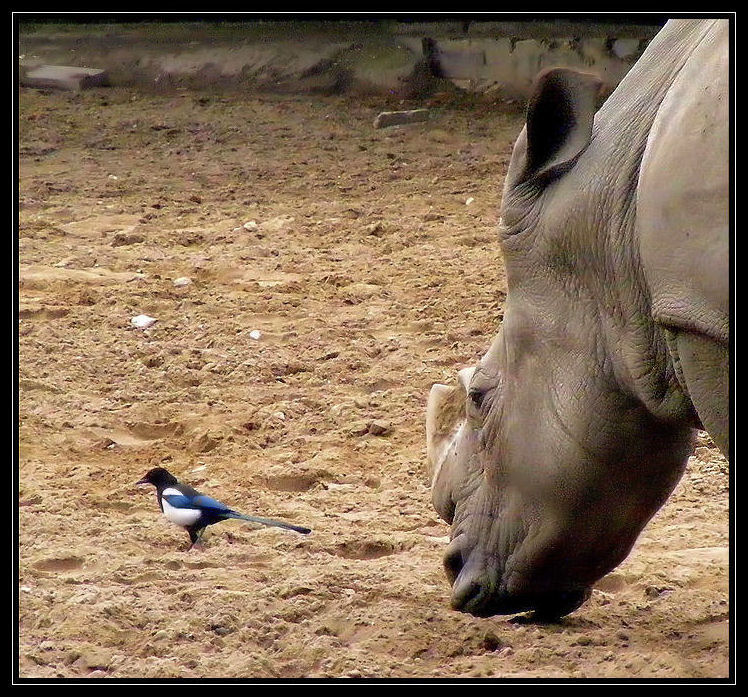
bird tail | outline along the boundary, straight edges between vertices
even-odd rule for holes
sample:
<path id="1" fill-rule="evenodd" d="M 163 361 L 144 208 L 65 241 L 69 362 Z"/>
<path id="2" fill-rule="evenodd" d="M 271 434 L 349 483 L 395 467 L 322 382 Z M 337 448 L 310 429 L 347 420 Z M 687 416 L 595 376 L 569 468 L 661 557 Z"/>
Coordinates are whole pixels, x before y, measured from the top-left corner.
<path id="1" fill-rule="evenodd" d="M 227 517 L 244 520 L 250 522 L 292 530 L 304 534 L 309 534 L 311 529 L 276 520 L 246 515 L 233 511 L 223 514 Z"/>

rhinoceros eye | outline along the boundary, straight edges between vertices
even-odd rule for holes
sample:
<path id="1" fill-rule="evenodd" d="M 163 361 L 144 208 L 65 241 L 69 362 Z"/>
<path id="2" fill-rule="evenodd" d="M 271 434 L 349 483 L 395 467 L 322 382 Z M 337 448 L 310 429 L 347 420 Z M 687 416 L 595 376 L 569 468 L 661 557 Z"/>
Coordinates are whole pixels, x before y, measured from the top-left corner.
<path id="1" fill-rule="evenodd" d="M 471 401 L 476 408 L 479 409 L 481 408 L 485 397 L 485 391 L 480 389 L 473 388 L 469 390 L 468 395 Z"/>

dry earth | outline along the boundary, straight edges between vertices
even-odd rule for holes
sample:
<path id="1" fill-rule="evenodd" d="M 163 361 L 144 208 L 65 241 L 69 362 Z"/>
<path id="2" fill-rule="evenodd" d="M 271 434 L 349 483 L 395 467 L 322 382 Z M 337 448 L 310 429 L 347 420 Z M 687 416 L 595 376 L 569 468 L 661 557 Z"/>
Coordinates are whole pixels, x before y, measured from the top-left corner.
<path id="1" fill-rule="evenodd" d="M 113 88 L 76 94 L 20 90 L 19 673 L 21 677 L 196 678 L 200 677 L 555 678 L 692 678 L 728 675 L 728 473 L 725 461 L 703 436 L 674 495 L 647 528 L 627 561 L 598 584 L 589 603 L 557 624 L 533 624 L 502 617 L 479 619 L 452 611 L 440 559 L 450 531 L 432 510 L 424 469 L 424 409 L 429 386 L 471 363 L 487 348 L 502 316 L 505 282 L 495 231 L 502 178 L 522 117 L 516 107 L 498 102 L 433 101 L 429 123 L 374 131 L 372 121 L 382 108 L 417 108 L 427 103 L 348 97 L 148 95 Z M 204 549 L 185 552 L 188 536 L 159 516 L 153 489 L 133 486 L 148 468 L 158 465 L 246 513 L 282 518 L 314 528 L 310 536 L 230 521 L 208 529 Z M 143 313 L 158 319 L 149 329 L 134 329 L 130 319 Z"/>

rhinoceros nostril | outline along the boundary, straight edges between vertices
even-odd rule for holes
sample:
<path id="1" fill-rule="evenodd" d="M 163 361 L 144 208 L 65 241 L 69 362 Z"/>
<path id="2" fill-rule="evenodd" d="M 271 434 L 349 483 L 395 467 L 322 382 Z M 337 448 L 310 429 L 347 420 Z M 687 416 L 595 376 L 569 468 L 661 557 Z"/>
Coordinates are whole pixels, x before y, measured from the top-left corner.
<path id="1" fill-rule="evenodd" d="M 462 550 L 460 545 L 453 542 L 446 551 L 443 560 L 444 569 L 450 584 L 453 584 L 462 570 L 464 564 Z"/>
<path id="2" fill-rule="evenodd" d="M 486 593 L 486 588 L 480 577 L 470 574 L 461 574 L 453 586 L 451 601 L 451 605 L 453 609 L 467 612 L 476 613 L 480 608 Z"/>

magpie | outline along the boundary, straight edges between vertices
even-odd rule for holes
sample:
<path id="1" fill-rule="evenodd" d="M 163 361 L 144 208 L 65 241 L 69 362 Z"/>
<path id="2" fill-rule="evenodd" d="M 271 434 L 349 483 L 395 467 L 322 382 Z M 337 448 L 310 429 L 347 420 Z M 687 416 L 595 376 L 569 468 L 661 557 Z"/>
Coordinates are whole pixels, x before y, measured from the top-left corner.
<path id="1" fill-rule="evenodd" d="M 229 519 L 238 519 L 270 526 L 274 526 L 295 531 L 304 534 L 310 533 L 311 529 L 271 519 L 244 515 L 233 510 L 222 503 L 197 491 L 188 485 L 180 483 L 166 468 L 157 467 L 150 470 L 136 484 L 151 484 L 156 487 L 158 504 L 163 513 L 169 521 L 184 528 L 188 532 L 191 542 L 189 550 L 198 542 L 207 526 Z"/>

